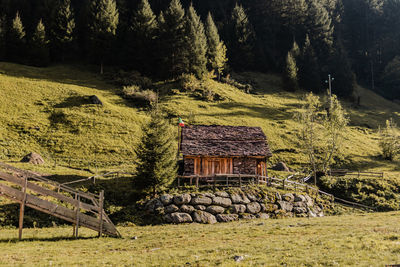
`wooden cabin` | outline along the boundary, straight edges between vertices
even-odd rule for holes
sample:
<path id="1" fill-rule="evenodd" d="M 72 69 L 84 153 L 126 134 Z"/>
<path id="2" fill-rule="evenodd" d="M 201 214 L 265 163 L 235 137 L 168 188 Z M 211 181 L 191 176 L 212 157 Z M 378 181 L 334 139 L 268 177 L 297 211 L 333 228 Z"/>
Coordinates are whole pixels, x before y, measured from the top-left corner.
<path id="1" fill-rule="evenodd" d="M 186 126 L 182 130 L 181 142 L 180 146 L 183 157 L 184 172 L 184 176 L 198 175 L 199 176 L 211 176 L 215 174 L 233 174 L 260 175 L 267 176 L 267 172 L 266 165 L 268 158 L 272 156 L 268 146 L 267 139 L 265 135 L 260 127 L 231 126 L 205 125 Z"/>

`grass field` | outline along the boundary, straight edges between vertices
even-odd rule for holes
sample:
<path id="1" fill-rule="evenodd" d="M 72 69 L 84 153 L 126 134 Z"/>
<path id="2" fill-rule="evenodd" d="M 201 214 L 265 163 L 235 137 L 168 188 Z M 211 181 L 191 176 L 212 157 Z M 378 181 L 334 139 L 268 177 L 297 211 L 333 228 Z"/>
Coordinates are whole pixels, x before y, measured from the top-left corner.
<path id="1" fill-rule="evenodd" d="M 0 62 L 0 160 L 9 161 L 19 161 L 24 154 L 34 151 L 41 153 L 47 161 L 47 165 L 35 169 L 47 173 L 72 173 L 69 169 L 57 167 L 58 165 L 87 167 L 94 173 L 96 167 L 109 169 L 122 164 L 119 169 L 134 169 L 135 155 L 134 151 L 141 134 L 141 127 L 148 117 L 146 111 L 121 98 L 121 88 L 106 82 L 97 74 L 77 66 L 55 66 L 47 68 L 38 68 Z M 161 97 L 161 105 L 174 125 L 178 116 L 182 117 L 187 123 L 260 126 L 266 134 L 274 153 L 271 162 L 284 161 L 296 168 L 300 167 L 307 161 L 299 147 L 298 134 L 299 125 L 293 120 L 293 114 L 301 107 L 303 92 L 292 93 L 281 90 L 282 83 L 279 77 L 271 74 L 245 73 L 242 77 L 252 80 L 256 85 L 253 94 L 248 94 L 229 85 L 211 81 L 205 86 L 221 97 L 218 101 L 209 102 L 194 96 L 190 93 L 175 90 L 170 94 Z M 351 103 L 343 102 L 351 119 L 343 149 L 344 156 L 343 165 L 350 169 L 373 170 L 386 171 L 389 177 L 399 175 L 399 161 L 390 162 L 379 159 L 379 153 L 377 129 L 390 117 L 400 123 L 400 106 L 360 87 L 356 91 L 361 97 L 361 106 L 355 108 Z M 91 95 L 97 95 L 104 104 L 103 108 L 89 103 L 86 98 Z"/>
<path id="2" fill-rule="evenodd" d="M 243 221 L 232 223 L 212 225 L 170 225 L 139 227 L 120 227 L 123 239 L 104 238 L 98 239 L 94 237 L 96 233 L 81 228 L 81 238 L 77 240 L 68 238 L 72 233 L 72 227 L 58 228 L 24 229 L 25 240 L 21 242 L 16 241 L 17 229 L 0 229 L 0 265 L 5 266 L 17 265 L 36 266 L 133 266 L 267 266 L 379 266 L 400 263 L 400 231 L 398 224 L 400 212 L 383 213 L 337 216 L 310 219 L 304 218 L 291 219 Z M 239 263 L 234 262 L 234 256 L 244 256 L 244 260 Z"/>

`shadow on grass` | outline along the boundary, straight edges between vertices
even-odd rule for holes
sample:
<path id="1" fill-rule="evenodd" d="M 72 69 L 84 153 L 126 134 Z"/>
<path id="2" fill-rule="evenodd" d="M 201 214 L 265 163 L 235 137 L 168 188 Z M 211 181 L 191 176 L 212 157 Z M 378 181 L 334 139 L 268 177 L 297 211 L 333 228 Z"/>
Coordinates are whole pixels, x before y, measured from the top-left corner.
<path id="1" fill-rule="evenodd" d="M 10 243 L 29 242 L 35 242 L 39 241 L 44 242 L 50 242 L 67 241 L 71 241 L 86 240 L 95 239 L 99 238 L 97 236 L 89 237 L 80 237 L 76 238 L 71 236 L 72 237 L 64 237 L 61 236 L 57 237 L 46 237 L 42 238 L 38 237 L 26 238 L 22 238 L 21 242 L 18 238 L 6 239 L 0 239 L 0 243 Z"/>

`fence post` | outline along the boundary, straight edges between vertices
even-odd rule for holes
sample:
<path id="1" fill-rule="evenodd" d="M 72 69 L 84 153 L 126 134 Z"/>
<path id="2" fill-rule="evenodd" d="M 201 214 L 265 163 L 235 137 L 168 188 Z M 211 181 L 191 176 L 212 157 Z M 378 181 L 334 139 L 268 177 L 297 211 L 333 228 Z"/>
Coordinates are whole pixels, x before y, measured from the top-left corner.
<path id="1" fill-rule="evenodd" d="M 200 176 L 196 175 L 196 187 L 199 188 L 199 177 Z"/>
<path id="2" fill-rule="evenodd" d="M 27 195 L 27 177 L 25 177 L 23 189 L 23 195 L 24 193 L 23 199 L 20 205 L 20 209 L 19 224 L 19 240 L 23 239 L 22 238 L 23 221 L 24 217 L 25 206 Z"/>
<path id="3" fill-rule="evenodd" d="M 77 193 L 76 214 L 75 231 L 75 238 L 79 237 L 78 236 L 79 222 L 80 206 L 80 195 L 78 194 Z"/>
<path id="4" fill-rule="evenodd" d="M 99 195 L 99 209 L 100 213 L 99 224 L 99 231 L 98 236 L 101 237 L 103 232 L 103 214 L 104 198 L 104 190 L 102 190 Z"/>
<path id="5" fill-rule="evenodd" d="M 283 190 L 285 190 L 285 179 L 283 179 L 282 182 Z"/>
<path id="6" fill-rule="evenodd" d="M 239 185 L 241 189 L 242 187 L 242 183 L 241 174 L 239 174 Z"/>

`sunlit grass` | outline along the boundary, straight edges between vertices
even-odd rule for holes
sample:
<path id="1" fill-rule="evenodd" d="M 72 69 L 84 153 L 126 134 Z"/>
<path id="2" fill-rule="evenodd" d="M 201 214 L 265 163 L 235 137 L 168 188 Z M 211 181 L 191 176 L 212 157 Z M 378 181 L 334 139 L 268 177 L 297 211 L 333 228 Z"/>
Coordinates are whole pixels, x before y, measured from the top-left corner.
<path id="1" fill-rule="evenodd" d="M 124 239 L 103 238 L 99 239 L 95 238 L 96 233 L 89 230 L 81 229 L 81 238 L 77 240 L 71 239 L 72 227 L 33 229 L 24 229 L 24 241 L 16 242 L 17 229 L 1 229 L 0 234 L 0 256 L 2 265 L 14 265 L 23 264 L 40 266 L 49 265 L 106 265 L 121 266 L 125 265 L 146 266 L 182 266 L 186 264 L 205 266 L 230 266 L 235 264 L 234 256 L 244 256 L 243 265 L 262 266 L 378 266 L 400 263 L 400 231 L 398 224 L 400 213 L 396 212 L 308 219 L 294 219 L 242 221 L 228 224 L 206 225 L 193 224 L 187 225 L 169 225 L 138 227 L 120 227 Z"/>

